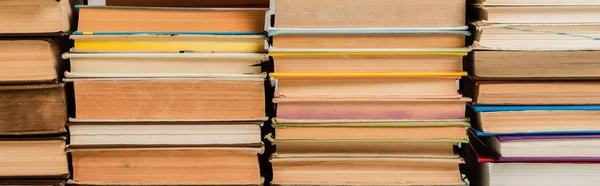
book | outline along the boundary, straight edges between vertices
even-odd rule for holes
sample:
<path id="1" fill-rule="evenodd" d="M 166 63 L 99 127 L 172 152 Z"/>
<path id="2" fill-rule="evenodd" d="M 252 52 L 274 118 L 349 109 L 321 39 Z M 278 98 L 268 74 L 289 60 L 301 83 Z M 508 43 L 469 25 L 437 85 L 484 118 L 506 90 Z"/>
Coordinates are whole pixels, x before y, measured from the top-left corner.
<path id="1" fill-rule="evenodd" d="M 600 68 L 600 64 L 597 59 L 600 55 L 600 51 L 596 50 L 573 50 L 551 51 L 533 50 L 535 51 L 513 51 L 509 50 L 495 51 L 487 51 L 473 51 L 473 58 L 474 61 L 468 69 L 469 73 L 477 78 L 491 79 L 494 78 L 498 79 L 547 78 L 569 78 L 573 79 L 580 78 L 595 78 L 600 77 L 600 74 L 595 69 Z"/>
<path id="2" fill-rule="evenodd" d="M 36 179 L 26 180 L 20 179 L 22 180 L 0 180 L 0 185 L 20 186 L 62 186 L 66 185 L 66 180 L 38 180 Z"/>
<path id="3" fill-rule="evenodd" d="M 24 179 L 63 179 L 69 177 L 69 173 L 67 157 L 65 150 L 65 137 L 56 137 L 52 136 L 48 137 L 39 137 L 35 138 L 24 136 L 20 136 L 16 137 L 4 137 L 0 139 L 0 147 L 3 151 L 0 151 L 0 164 L 4 165 L 0 167 L 0 179 L 6 178 L 15 179 L 19 178 Z"/>
<path id="4" fill-rule="evenodd" d="M 0 86 L 0 135 L 50 134 L 62 133 L 66 132 L 65 125 L 67 118 L 67 111 L 65 90 L 63 84 L 41 84 L 37 85 L 4 85 Z"/>
<path id="5" fill-rule="evenodd" d="M 273 40 L 272 47 L 279 48 L 311 48 L 315 49 L 360 48 L 372 48 L 376 49 L 397 48 L 459 48 L 464 47 L 465 38 L 471 33 L 465 31 L 450 31 L 442 32 L 420 31 L 422 32 L 415 31 L 392 33 L 372 33 L 368 32 L 358 33 L 344 33 L 343 31 L 327 33 L 320 33 L 317 31 L 307 31 L 304 33 L 287 33 L 273 34 Z"/>
<path id="6" fill-rule="evenodd" d="M 596 1 L 592 0 L 572 0 L 568 1 L 556 0 L 476 0 L 477 3 L 487 4 L 500 5 L 600 5 L 600 3 Z"/>
<path id="7" fill-rule="evenodd" d="M 130 6 L 153 7 L 206 7 L 210 8 L 215 7 L 244 7 L 269 8 L 269 0 L 229 0 L 225 1 L 217 0 L 172 0 L 168 1 L 160 0 L 146 0 L 142 1 L 134 0 L 101 0 L 98 2 L 93 2 L 99 0 L 88 0 L 88 4 L 98 5 L 119 6 Z"/>
<path id="8" fill-rule="evenodd" d="M 265 116 L 264 77 L 262 78 L 94 78 L 73 78 L 67 81 L 72 81 L 75 93 L 76 119 L 82 121 L 181 121 L 212 120 L 264 120 Z"/>
<path id="9" fill-rule="evenodd" d="M 472 101 L 468 98 L 454 99 L 376 99 L 372 98 L 368 99 L 299 99 L 277 98 L 272 101 L 277 105 L 277 118 L 289 120 L 302 120 L 333 121 L 344 122 L 363 121 L 367 120 L 374 121 L 405 120 L 433 120 L 456 119 L 465 119 L 466 102 Z"/>
<path id="10" fill-rule="evenodd" d="M 181 53 L 185 52 L 206 53 L 255 53 L 264 52 L 266 47 L 266 36 L 262 35 L 222 35 L 184 34 L 158 35 L 136 34 L 132 35 L 122 34 L 117 34 L 113 35 L 71 35 L 70 37 L 74 42 L 74 47 L 70 52 L 81 53 L 99 52 L 103 53 L 126 52 L 144 52 L 167 53 Z"/>
<path id="11" fill-rule="evenodd" d="M 600 28 L 600 24 L 596 23 L 576 24 L 497 24 L 475 23 L 478 31 L 474 45 L 475 50 L 566 50 L 570 51 L 575 50 L 597 50 L 600 46 L 596 39 L 599 33 Z"/>
<path id="12" fill-rule="evenodd" d="M 292 73 L 274 72 L 269 75 L 275 80 L 275 97 L 296 98 L 458 98 L 463 97 L 457 91 L 456 85 L 459 78 L 467 73 L 456 72 L 438 73 L 333 73 Z"/>
<path id="13" fill-rule="evenodd" d="M 597 10 L 600 6 L 600 5 L 595 2 L 588 4 L 582 1 L 580 5 L 576 2 L 564 3 L 553 3 L 543 4 L 535 3 L 522 5 L 523 1 L 518 4 L 494 4 L 488 3 L 475 5 L 479 8 L 479 19 L 484 20 L 489 23 L 501 23 L 524 24 L 568 24 L 591 23 L 596 23 L 600 21 L 600 14 Z"/>
<path id="14" fill-rule="evenodd" d="M 269 60 L 267 54 L 239 53 L 64 53 L 63 58 L 70 59 L 70 70 L 65 77 L 169 77 L 178 76 L 182 77 L 205 76 L 232 76 L 236 74 L 242 77 L 248 77 L 246 75 L 261 75 L 261 64 Z"/>
<path id="15" fill-rule="evenodd" d="M 568 134 L 564 135 L 533 135 L 507 136 L 487 137 L 489 138 L 491 150 L 498 154 L 501 161 L 571 161 L 600 161 L 598 154 L 595 149 L 597 148 L 600 135 L 575 135 Z"/>
<path id="16" fill-rule="evenodd" d="M 463 27 L 465 19 L 466 1 L 462 0 L 457 0 L 435 1 L 430 0 L 422 1 L 398 0 L 378 0 L 376 4 L 368 0 L 356 0 L 351 3 L 341 0 L 305 0 L 301 1 L 291 0 L 277 0 L 271 5 L 275 15 L 274 22 L 275 28 L 421 28 L 444 27 Z"/>
<path id="17" fill-rule="evenodd" d="M 597 82 L 591 81 L 523 81 L 519 82 L 501 81 L 491 81 L 484 82 L 480 81 L 475 83 L 475 91 L 473 99 L 474 104 L 487 105 L 591 105 L 600 104 L 600 95 L 595 88 Z"/>
<path id="18" fill-rule="evenodd" d="M 262 153 L 264 149 L 260 148 L 205 147 L 185 148 L 174 148 L 114 148 L 68 149 L 72 157 L 73 177 L 68 183 L 78 185 L 203 185 L 262 185 L 263 181 L 260 174 L 257 154 Z"/>
<path id="19" fill-rule="evenodd" d="M 396 141 L 404 142 L 419 141 L 441 141 L 445 140 L 450 141 L 454 140 L 455 143 L 466 141 L 466 128 L 470 127 L 469 123 L 464 121 L 462 122 L 418 121 L 406 121 L 404 122 L 371 122 L 317 123 L 275 123 L 272 125 L 275 129 L 276 136 L 275 140 L 280 141 L 300 141 L 305 140 L 336 141 Z"/>
<path id="20" fill-rule="evenodd" d="M 391 121 L 373 122 L 368 120 L 351 122 L 296 120 L 290 120 L 274 118 L 273 123 L 277 137 L 269 134 L 265 137 L 277 147 L 277 152 L 271 156 L 279 158 L 330 158 L 363 157 L 381 158 L 404 157 L 456 158 L 458 157 L 454 152 L 454 145 L 466 141 L 465 127 L 469 126 L 468 120 L 406 121 Z"/>
<path id="21" fill-rule="evenodd" d="M 481 131 L 490 134 L 532 133 L 538 133 L 551 132 L 558 133 L 562 132 L 593 131 L 600 131 L 600 129 L 597 125 L 598 120 L 597 116 L 600 111 L 600 107 L 595 105 L 563 106 L 485 106 L 477 105 L 472 107 L 476 113 L 475 116 L 478 127 Z"/>
<path id="22" fill-rule="evenodd" d="M 262 33 L 264 29 L 265 15 L 267 9 L 263 8 L 178 8 L 156 7 L 107 6 L 84 6 L 78 5 L 79 12 L 78 31 L 86 33 L 88 32 L 103 33 L 128 32 L 195 32 L 206 33 L 221 32 L 251 34 L 258 34 Z M 154 19 L 147 19 L 150 17 Z"/>
<path id="23" fill-rule="evenodd" d="M 76 1 L 72 0 L 30 0 L 26 1 L 18 0 L 4 0 L 0 2 L 0 19 L 5 20 L 0 23 L 0 35 L 22 35 L 26 34 L 43 35 L 61 35 L 61 33 L 69 33 L 71 26 L 70 20 L 72 15 L 72 9 L 71 4 Z"/>
<path id="24" fill-rule="evenodd" d="M 463 160 L 458 158 L 448 159 L 416 158 L 274 158 L 270 160 L 273 166 L 273 179 L 272 184 L 281 185 L 382 185 L 404 184 L 423 185 L 466 185 L 461 179 L 458 164 L 463 163 Z"/>
<path id="25" fill-rule="evenodd" d="M 0 54 L 2 57 L 0 60 L 0 84 L 21 84 L 44 83 L 52 83 L 58 81 L 58 72 L 60 68 L 59 48 L 57 42 L 50 39 L 44 39 L 12 38 L 10 39 L 4 39 L 0 40 Z"/>
<path id="26" fill-rule="evenodd" d="M 483 163 L 482 167 L 481 177 L 485 178 L 489 181 L 482 182 L 481 186 L 502 185 L 540 185 L 555 186 L 568 184 L 577 185 L 593 185 L 600 181 L 595 175 L 597 174 L 599 167 L 596 163 L 592 163 L 561 162 L 563 163 Z"/>
<path id="27" fill-rule="evenodd" d="M 247 146 L 262 146 L 260 126 L 263 122 L 197 122 L 193 123 L 179 122 L 162 122 L 146 123 L 142 122 L 128 123 L 70 123 L 68 127 L 70 132 L 70 148 L 76 147 L 129 146 L 141 147 L 156 146 L 218 146 L 236 146 L 240 147 Z"/>
<path id="28" fill-rule="evenodd" d="M 430 73 L 459 72 L 463 71 L 462 63 L 463 53 L 441 53 L 421 54 L 399 53 L 372 53 L 368 54 L 358 53 L 311 53 L 307 54 L 301 53 L 284 53 L 270 52 L 269 55 L 273 58 L 274 64 L 274 71 L 278 73 L 374 73 L 381 72 L 385 73 L 404 72 L 426 72 Z"/>
<path id="29" fill-rule="evenodd" d="M 271 156 L 275 158 L 350 158 L 355 157 L 390 158 L 422 157 L 420 158 L 457 158 L 458 156 L 455 152 L 455 143 L 441 140 L 436 142 L 428 141 L 420 141 L 402 142 L 394 140 L 363 141 L 351 140 L 338 140 L 334 141 L 318 140 L 276 140 L 272 135 L 266 135 L 267 139 L 276 146 L 276 152 Z"/>

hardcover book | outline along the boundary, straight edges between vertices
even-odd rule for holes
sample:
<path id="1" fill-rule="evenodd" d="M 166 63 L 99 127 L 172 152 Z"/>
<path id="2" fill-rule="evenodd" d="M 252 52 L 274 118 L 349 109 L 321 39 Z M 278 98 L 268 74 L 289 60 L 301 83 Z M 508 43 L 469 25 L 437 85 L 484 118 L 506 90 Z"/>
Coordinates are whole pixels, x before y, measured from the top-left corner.
<path id="1" fill-rule="evenodd" d="M 477 79 L 513 79 L 517 80 L 524 79 L 592 79 L 599 78 L 600 74 L 596 69 L 600 68 L 600 61 L 596 60 L 600 57 L 600 50 L 563 50 L 559 51 L 551 50 L 528 50 L 524 51 L 506 50 L 497 51 L 479 50 L 473 52 L 472 59 L 473 63 L 466 66 L 470 74 Z"/>
<path id="2" fill-rule="evenodd" d="M 65 151 L 66 137 L 36 137 L 20 136 L 18 137 L 4 137 L 0 139 L 0 158 L 0 165 L 0 180 L 9 178 L 12 179 L 63 179 L 69 177 L 69 173 L 67 156 Z"/>
<path id="3" fill-rule="evenodd" d="M 319 98 L 323 99 L 344 98 L 461 98 L 462 96 L 457 93 L 456 83 L 459 78 L 467 73 L 457 72 L 431 73 L 358 73 L 285 73 L 275 72 L 270 74 L 271 78 L 275 81 L 275 98 Z"/>
<path id="4" fill-rule="evenodd" d="M 456 119 L 465 119 L 465 114 L 466 102 L 471 102 L 470 98 L 452 99 L 376 99 L 372 98 L 368 99 L 299 99 L 277 98 L 272 101 L 277 105 L 277 115 L 278 119 L 295 120 L 341 121 L 343 122 L 362 121 L 366 120 L 377 121 L 402 120 L 433 120 Z"/>
<path id="5" fill-rule="evenodd" d="M 600 90 L 596 89 L 598 82 L 592 81 L 507 81 L 479 81 L 475 83 L 475 89 L 473 97 L 473 103 L 480 105 L 595 105 L 600 104 Z"/>
<path id="6" fill-rule="evenodd" d="M 92 32 L 97 34 L 102 33 L 161 32 L 167 33 L 178 32 L 187 32 L 210 33 L 221 32 L 245 34 L 260 34 L 264 31 L 265 15 L 267 9 L 263 8 L 179 8 L 157 7 L 104 6 L 76 6 L 79 10 L 78 31 L 85 33 Z"/>
<path id="7" fill-rule="evenodd" d="M 61 66 L 59 55 L 60 55 L 60 50 L 57 41 L 50 39 L 38 38 L 40 39 L 22 38 L 0 39 L 0 62 L 0 84 L 27 84 L 50 83 L 56 83 L 58 80 L 58 72 Z"/>
<path id="8" fill-rule="evenodd" d="M 186 147 L 217 146 L 222 147 L 261 147 L 261 128 L 262 122 L 258 121 L 252 122 L 220 122 L 215 121 L 211 122 L 124 122 L 118 123 L 114 122 L 98 123 L 89 122 L 69 123 L 70 148 L 109 147 L 153 147 L 151 146 Z"/>
<path id="9" fill-rule="evenodd" d="M 36 134 L 53 134 L 66 132 L 65 125 L 67 118 L 66 98 L 64 84 L 41 84 L 39 85 L 6 85 L 0 86 L 0 135 L 13 135 Z"/>
<path id="10" fill-rule="evenodd" d="M 68 150 L 73 160 L 73 177 L 68 183 L 78 185 L 257 185 L 262 185 L 263 181 L 260 172 L 257 154 L 262 153 L 264 149 L 260 148 L 207 147 L 165 148 L 157 147 L 153 148 L 114 148 L 72 149 Z"/>
<path id="11" fill-rule="evenodd" d="M 266 36 L 262 35 L 216 35 L 188 34 L 156 35 L 138 34 L 130 35 L 126 34 L 106 35 L 73 35 L 69 37 L 74 41 L 74 48 L 71 49 L 71 52 L 82 53 L 92 53 L 137 52 L 172 53 L 183 53 L 187 52 L 202 53 L 257 53 L 266 51 Z"/>
<path id="12" fill-rule="evenodd" d="M 592 105 L 564 106 L 533 106 L 529 105 L 523 106 L 487 106 L 477 105 L 472 108 L 476 112 L 474 115 L 476 119 L 476 128 L 487 134 L 548 134 L 571 133 L 575 134 L 579 132 L 587 131 L 591 132 L 595 131 L 600 132 L 600 129 L 597 116 L 600 112 L 600 106 Z"/>
<path id="13" fill-rule="evenodd" d="M 475 23 L 478 31 L 474 45 L 475 50 L 540 50 L 547 51 L 598 50 L 600 47 L 600 42 L 596 39 L 600 31 L 600 24 L 596 23 L 574 24 L 497 24 Z"/>
<path id="14" fill-rule="evenodd" d="M 62 57 L 70 59 L 70 71 L 66 73 L 66 77 L 125 77 L 208 77 L 229 76 L 250 77 L 254 76 L 259 77 L 263 76 L 261 67 L 262 63 L 269 60 L 267 54 L 241 53 L 96 53 L 65 53 Z"/>
<path id="15" fill-rule="evenodd" d="M 356 0 L 351 3 L 343 0 L 275 0 L 271 5 L 275 15 L 274 23 L 276 28 L 424 28 L 447 27 L 463 27 L 465 19 L 466 1 L 462 0 L 447 0 L 443 1 L 431 0 L 418 1 L 406 0 L 379 0 L 375 3 L 369 0 Z"/>
<path id="16" fill-rule="evenodd" d="M 171 0 L 167 1 L 161 0 L 145 0 L 141 1 L 137 0 L 88 0 L 88 4 L 98 5 L 119 6 L 129 6 L 152 7 L 222 7 L 244 7 L 269 8 L 269 0 L 229 0 L 225 1 L 219 0 Z"/>
<path id="17" fill-rule="evenodd" d="M 80 121 L 107 121 L 111 122 L 134 121 L 175 121 L 222 120 L 234 120 L 249 121 L 264 120 L 265 116 L 264 77 L 262 78 L 95 78 L 73 78 L 69 80 L 73 82 L 75 93 L 76 119 Z"/>
<path id="18" fill-rule="evenodd" d="M 505 23 L 528 24 L 569 24 L 592 23 L 596 23 L 600 21 L 600 14 L 597 10 L 600 6 L 597 2 L 579 2 L 575 1 L 561 2 L 546 2 L 542 1 L 528 4 L 524 4 L 525 2 L 519 2 L 515 4 L 503 4 L 502 2 L 496 5 L 493 1 L 474 5 L 479 8 L 478 12 L 480 20 L 484 20 L 489 23 Z"/>
<path id="19" fill-rule="evenodd" d="M 463 160 L 458 158 L 443 159 L 425 158 L 272 158 L 271 162 L 273 166 L 273 179 L 272 184 L 281 185 L 386 185 L 405 184 L 432 185 L 466 185 L 461 179 L 458 164 L 463 163 Z"/>
<path id="20" fill-rule="evenodd" d="M 378 52 L 370 53 L 366 52 L 358 53 L 337 53 L 333 52 L 327 53 L 278 52 L 271 50 L 268 54 L 273 58 L 274 64 L 274 71 L 278 73 L 374 73 L 391 73 L 414 72 L 439 73 L 450 72 L 460 72 L 463 70 L 462 65 L 462 59 L 466 52 L 447 53 L 431 51 L 432 52 L 414 53 L 407 52 L 389 53 Z"/>
<path id="21" fill-rule="evenodd" d="M 20 180 L 0 180 L 0 185 L 15 186 L 65 186 L 66 184 L 66 180 L 59 180 L 61 179 L 53 180 L 42 180 L 32 179 L 30 180 L 22 179 Z"/>
<path id="22" fill-rule="evenodd" d="M 25 1 L 21 0 L 2 0 L 0 3 L 0 20 L 4 20 L 0 22 L 0 35 L 48 35 L 46 36 L 67 34 L 70 32 L 71 28 L 72 4 L 77 0 L 29 0 Z"/>

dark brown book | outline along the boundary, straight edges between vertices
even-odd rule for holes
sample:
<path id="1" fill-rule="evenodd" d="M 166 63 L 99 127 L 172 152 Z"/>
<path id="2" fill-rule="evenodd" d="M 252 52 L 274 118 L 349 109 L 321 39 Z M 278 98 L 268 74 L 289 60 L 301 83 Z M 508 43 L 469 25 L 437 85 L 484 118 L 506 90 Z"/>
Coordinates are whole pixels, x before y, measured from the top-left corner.
<path id="1" fill-rule="evenodd" d="M 265 8 L 269 7 L 269 0 L 106 0 L 106 6 L 132 6 L 155 7 L 238 7 L 242 8 L 244 7 L 261 8 Z"/>
<path id="2" fill-rule="evenodd" d="M 21 179 L 17 180 L 0 180 L 0 185 L 19 186 L 63 186 L 66 184 L 66 180 L 26 180 Z"/>
<path id="3" fill-rule="evenodd" d="M 67 115 L 65 92 L 63 84 L 42 84 L 40 85 L 8 85 L 0 86 L 0 135 L 44 134 L 60 133 L 65 132 L 65 126 Z"/>

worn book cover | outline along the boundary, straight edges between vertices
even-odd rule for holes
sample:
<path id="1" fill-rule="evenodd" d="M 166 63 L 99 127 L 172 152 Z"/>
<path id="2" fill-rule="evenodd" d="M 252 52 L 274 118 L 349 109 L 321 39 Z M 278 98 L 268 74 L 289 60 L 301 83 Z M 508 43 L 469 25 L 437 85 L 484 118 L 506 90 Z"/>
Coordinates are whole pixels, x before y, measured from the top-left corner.
<path id="1" fill-rule="evenodd" d="M 39 85 L 6 85 L 0 86 L 0 134 L 5 135 L 38 134 L 49 134 L 66 132 L 65 125 L 67 118 L 67 111 L 64 84 L 41 84 Z"/>

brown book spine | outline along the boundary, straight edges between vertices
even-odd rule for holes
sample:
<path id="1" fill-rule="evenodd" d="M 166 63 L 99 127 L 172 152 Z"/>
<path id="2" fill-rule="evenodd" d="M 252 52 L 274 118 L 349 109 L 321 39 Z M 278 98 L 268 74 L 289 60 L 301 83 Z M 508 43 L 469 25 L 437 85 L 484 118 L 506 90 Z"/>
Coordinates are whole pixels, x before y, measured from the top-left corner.
<path id="1" fill-rule="evenodd" d="M 67 118 L 67 112 L 64 84 L 44 84 L 42 85 L 28 85 L 0 86 L 0 135 L 44 134 L 63 133 L 66 129 L 64 128 Z"/>

